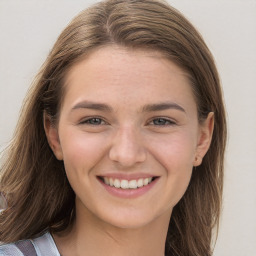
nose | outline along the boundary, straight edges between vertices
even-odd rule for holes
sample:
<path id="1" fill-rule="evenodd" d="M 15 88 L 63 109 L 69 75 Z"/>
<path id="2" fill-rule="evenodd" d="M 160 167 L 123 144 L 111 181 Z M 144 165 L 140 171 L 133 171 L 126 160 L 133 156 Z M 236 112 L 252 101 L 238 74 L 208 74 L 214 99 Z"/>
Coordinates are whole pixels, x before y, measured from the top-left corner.
<path id="1" fill-rule="evenodd" d="M 144 147 L 142 142 L 142 138 L 141 138 L 136 130 L 129 127 L 125 127 L 127 128 L 119 129 L 117 132 L 112 142 L 112 144 L 109 153 L 109 158 L 113 161 L 118 163 L 119 164 L 123 167 L 131 167 L 138 163 L 141 163 L 145 161 L 146 157 L 146 151 Z"/>

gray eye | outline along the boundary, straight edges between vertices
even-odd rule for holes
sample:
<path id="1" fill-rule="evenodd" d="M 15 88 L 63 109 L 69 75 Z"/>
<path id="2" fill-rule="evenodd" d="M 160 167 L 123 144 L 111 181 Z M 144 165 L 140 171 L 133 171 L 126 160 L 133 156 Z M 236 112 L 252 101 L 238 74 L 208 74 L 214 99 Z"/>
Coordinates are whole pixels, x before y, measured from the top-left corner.
<path id="1" fill-rule="evenodd" d="M 174 122 L 172 122 L 169 120 L 162 118 L 158 118 L 153 120 L 153 124 L 158 126 L 169 125 L 173 123 Z"/>
<path id="2" fill-rule="evenodd" d="M 87 120 L 83 123 L 85 123 L 93 125 L 101 125 L 103 122 L 103 120 L 99 118 L 92 118 Z"/>

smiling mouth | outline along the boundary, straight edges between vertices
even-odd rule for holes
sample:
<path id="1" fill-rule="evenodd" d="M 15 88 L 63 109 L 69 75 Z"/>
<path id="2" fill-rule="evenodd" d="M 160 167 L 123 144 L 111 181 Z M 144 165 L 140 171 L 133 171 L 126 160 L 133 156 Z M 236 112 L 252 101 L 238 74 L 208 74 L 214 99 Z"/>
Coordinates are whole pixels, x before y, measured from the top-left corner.
<path id="1" fill-rule="evenodd" d="M 120 179 L 115 178 L 103 177 L 99 176 L 98 178 L 105 184 L 111 187 L 128 190 L 129 189 L 136 189 L 144 187 L 148 185 L 158 178 L 159 177 L 153 177 L 136 179 L 132 180 Z"/>

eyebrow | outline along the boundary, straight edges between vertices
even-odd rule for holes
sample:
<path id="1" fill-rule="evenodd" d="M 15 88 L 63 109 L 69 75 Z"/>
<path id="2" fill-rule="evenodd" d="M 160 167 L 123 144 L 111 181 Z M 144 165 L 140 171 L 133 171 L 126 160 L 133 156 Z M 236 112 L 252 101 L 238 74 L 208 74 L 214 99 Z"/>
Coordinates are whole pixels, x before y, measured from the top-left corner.
<path id="1" fill-rule="evenodd" d="M 171 109 L 175 109 L 183 112 L 186 113 L 185 109 L 176 103 L 170 102 L 162 102 L 164 103 L 150 104 L 143 106 L 142 111 L 143 112 L 150 112 L 166 110 Z M 88 101 L 83 101 L 73 106 L 75 107 L 72 107 L 71 111 L 78 109 L 89 109 L 102 111 L 109 112 L 113 112 L 113 108 L 112 107 L 108 105 L 103 103 L 99 103 Z"/>
<path id="2" fill-rule="evenodd" d="M 77 104 L 73 107 L 72 107 L 71 111 L 78 109 L 87 109 L 98 110 L 108 112 L 112 112 L 113 110 L 110 106 L 106 104 L 93 102 L 88 101 L 85 101 L 81 102 Z"/>
<path id="3" fill-rule="evenodd" d="M 183 112 L 186 113 L 185 109 L 176 103 L 170 102 L 164 102 L 162 103 L 156 104 L 152 104 L 146 105 L 143 107 L 143 111 L 146 112 L 163 111 L 161 110 L 175 109 Z"/>

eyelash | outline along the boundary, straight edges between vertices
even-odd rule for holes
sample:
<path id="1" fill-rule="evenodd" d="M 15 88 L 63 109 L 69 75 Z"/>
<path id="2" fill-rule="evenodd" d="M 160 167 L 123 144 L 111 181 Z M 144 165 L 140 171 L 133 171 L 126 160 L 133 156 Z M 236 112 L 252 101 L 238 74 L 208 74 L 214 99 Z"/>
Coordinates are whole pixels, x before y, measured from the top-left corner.
<path id="1" fill-rule="evenodd" d="M 88 118 L 80 122 L 79 124 L 87 124 L 93 126 L 105 125 L 108 123 L 101 118 L 102 117 L 90 117 L 92 118 Z M 95 120 L 93 121 L 97 120 L 101 122 L 100 123 L 96 123 L 96 124 L 94 123 L 90 123 L 91 121 Z"/>
<path id="2" fill-rule="evenodd" d="M 149 123 L 149 125 L 153 125 L 158 127 L 163 126 L 169 126 L 176 125 L 175 121 L 169 119 L 167 118 L 159 117 L 152 119 Z M 100 117 L 92 117 L 87 119 L 86 119 L 80 122 L 79 124 L 86 124 L 94 126 L 104 125 L 109 124 Z M 93 121 L 97 121 L 97 123 L 90 123 Z M 156 125 L 156 121 L 161 122 L 157 124 Z"/>
<path id="3" fill-rule="evenodd" d="M 171 126 L 176 125 L 176 122 L 167 118 L 161 117 L 157 117 L 159 118 L 155 118 L 151 120 L 149 124 L 151 125 L 158 126 L 156 127 L 162 126 L 166 127 L 167 126 Z M 161 122 L 160 124 L 156 124 L 155 121 Z"/>

